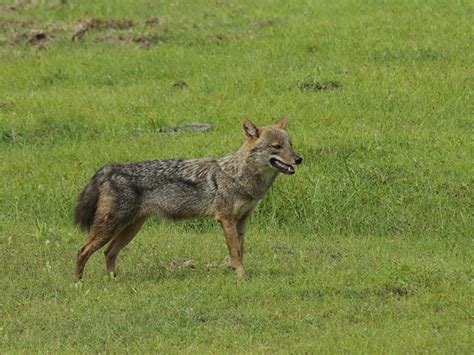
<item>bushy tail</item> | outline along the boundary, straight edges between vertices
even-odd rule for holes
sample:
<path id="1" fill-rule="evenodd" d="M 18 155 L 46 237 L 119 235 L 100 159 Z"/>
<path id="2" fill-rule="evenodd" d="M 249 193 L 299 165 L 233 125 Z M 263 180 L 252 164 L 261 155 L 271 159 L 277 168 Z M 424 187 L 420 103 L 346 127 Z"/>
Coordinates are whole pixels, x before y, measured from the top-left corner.
<path id="1" fill-rule="evenodd" d="M 94 221 L 95 215 L 97 209 L 97 205 L 100 193 L 99 187 L 98 174 L 96 174 L 91 180 L 81 193 L 78 199 L 75 209 L 75 224 L 79 226 L 81 229 L 89 231 Z"/>

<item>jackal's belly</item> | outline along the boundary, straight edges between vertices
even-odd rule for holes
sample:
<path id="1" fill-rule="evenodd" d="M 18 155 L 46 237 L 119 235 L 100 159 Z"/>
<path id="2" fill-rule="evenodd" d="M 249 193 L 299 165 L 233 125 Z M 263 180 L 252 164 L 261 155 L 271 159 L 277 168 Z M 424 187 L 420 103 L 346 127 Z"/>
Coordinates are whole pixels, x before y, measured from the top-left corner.
<path id="1" fill-rule="evenodd" d="M 146 199 L 142 205 L 147 213 L 158 215 L 165 218 L 176 220 L 190 218 L 214 216 L 214 194 L 208 192 L 204 189 L 197 186 L 193 187 L 186 187 L 169 184 L 153 191 Z"/>

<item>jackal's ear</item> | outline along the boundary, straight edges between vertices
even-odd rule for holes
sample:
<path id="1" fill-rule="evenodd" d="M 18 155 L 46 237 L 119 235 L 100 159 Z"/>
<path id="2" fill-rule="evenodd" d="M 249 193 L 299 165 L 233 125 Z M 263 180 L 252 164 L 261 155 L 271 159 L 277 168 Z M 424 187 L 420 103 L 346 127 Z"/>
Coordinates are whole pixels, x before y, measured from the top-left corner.
<path id="1" fill-rule="evenodd" d="M 288 123 L 288 117 L 284 116 L 277 122 L 273 125 L 274 127 L 282 129 L 286 129 L 286 127 Z"/>
<path id="2" fill-rule="evenodd" d="M 260 133 L 258 127 L 247 119 L 244 119 L 243 122 L 243 126 L 244 132 L 247 138 L 252 139 L 256 139 L 258 138 Z"/>

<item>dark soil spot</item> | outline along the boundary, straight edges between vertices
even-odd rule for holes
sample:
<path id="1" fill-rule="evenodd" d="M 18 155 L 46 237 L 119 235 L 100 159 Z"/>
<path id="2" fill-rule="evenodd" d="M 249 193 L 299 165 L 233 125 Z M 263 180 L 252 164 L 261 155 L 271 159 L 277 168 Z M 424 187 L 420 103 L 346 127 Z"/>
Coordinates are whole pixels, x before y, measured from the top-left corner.
<path id="1" fill-rule="evenodd" d="M 400 287 L 392 286 L 389 285 L 379 292 L 380 297 L 381 296 L 388 297 L 397 299 L 398 300 L 404 297 L 406 297 L 410 295 L 410 290 L 404 287 Z"/>
<path id="2" fill-rule="evenodd" d="M 11 144 L 18 142 L 20 138 L 22 137 L 14 133 L 5 132 L 3 133 L 2 134 L 2 141 L 6 143 Z"/>
<path id="3" fill-rule="evenodd" d="M 47 39 L 49 35 L 47 32 L 39 31 L 31 31 L 26 34 L 26 35 L 28 42 L 33 43 L 37 43 L 41 41 L 43 41 Z"/>
<path id="4" fill-rule="evenodd" d="M 188 84 L 183 80 L 178 80 L 173 83 L 172 87 L 178 89 L 183 89 L 188 87 Z"/>
<path id="5" fill-rule="evenodd" d="M 151 17 L 145 21 L 145 25 L 150 26 L 151 26 L 162 23 L 163 22 L 162 18 L 158 17 Z"/>
<path id="6" fill-rule="evenodd" d="M 312 91 L 313 92 L 317 92 L 326 90 L 337 89 L 341 87 L 340 83 L 336 81 L 317 82 L 312 80 L 311 80 L 298 84 L 299 89 L 304 92 Z"/>
<path id="7" fill-rule="evenodd" d="M 207 323 L 209 321 L 209 317 L 204 316 L 202 315 L 198 315 L 196 318 L 197 321 L 203 323 Z"/>
<path id="8" fill-rule="evenodd" d="M 210 44 L 219 43 L 227 39 L 227 38 L 225 35 L 221 34 L 216 34 L 218 35 L 214 35 L 206 37 L 203 42 L 205 43 L 203 44 Z"/>
<path id="9" fill-rule="evenodd" d="M 144 48 L 148 48 L 150 45 L 150 39 L 149 37 L 144 35 L 140 35 L 140 36 L 135 37 L 131 40 L 134 42 L 138 44 L 142 47 Z"/>
<path id="10" fill-rule="evenodd" d="M 309 53 L 313 53 L 313 54 L 319 51 L 319 47 L 315 45 L 311 46 L 309 46 L 308 45 L 307 50 Z"/>

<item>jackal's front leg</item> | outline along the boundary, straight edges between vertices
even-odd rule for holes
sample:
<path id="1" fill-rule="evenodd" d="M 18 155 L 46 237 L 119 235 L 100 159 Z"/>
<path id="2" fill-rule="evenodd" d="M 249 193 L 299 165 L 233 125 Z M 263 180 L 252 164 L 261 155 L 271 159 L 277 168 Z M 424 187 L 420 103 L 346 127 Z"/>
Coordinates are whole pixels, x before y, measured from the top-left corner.
<path id="1" fill-rule="evenodd" d="M 228 247 L 231 265 L 234 269 L 236 273 L 239 278 L 244 276 L 243 257 L 240 246 L 236 222 L 232 219 L 224 216 L 220 216 L 219 220 L 223 229 L 226 241 Z"/>
<path id="2" fill-rule="evenodd" d="M 238 241 L 241 255 L 244 256 L 244 243 L 246 227 L 247 217 L 248 219 L 249 214 L 248 214 L 244 216 L 237 222 L 236 226 L 238 235 Z"/>

